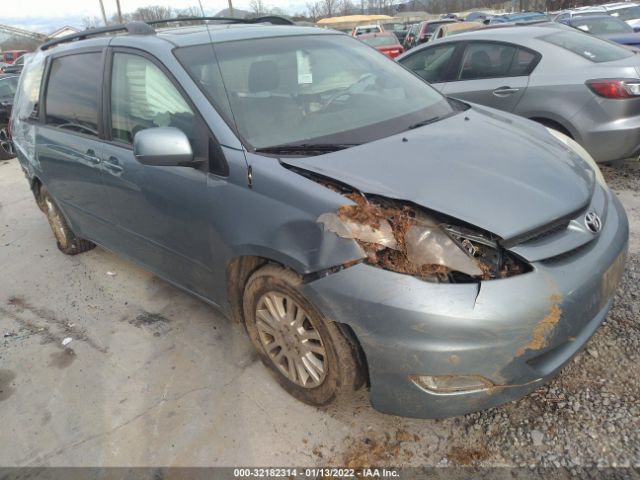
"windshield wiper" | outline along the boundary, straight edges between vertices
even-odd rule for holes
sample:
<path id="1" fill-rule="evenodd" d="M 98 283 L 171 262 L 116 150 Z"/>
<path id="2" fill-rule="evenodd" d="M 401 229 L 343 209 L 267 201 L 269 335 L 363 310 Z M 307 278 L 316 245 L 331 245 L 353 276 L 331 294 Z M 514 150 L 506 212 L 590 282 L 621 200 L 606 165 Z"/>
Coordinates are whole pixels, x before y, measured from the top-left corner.
<path id="1" fill-rule="evenodd" d="M 435 116 L 430 118 L 411 125 L 406 129 L 408 130 L 415 129 L 435 122 L 440 120 L 444 117 L 440 116 Z"/>
<path id="2" fill-rule="evenodd" d="M 257 148 L 255 152 L 260 153 L 283 154 L 291 154 L 302 153 L 306 154 L 311 153 L 325 153 L 337 151 L 360 145 L 358 144 L 306 144 L 288 144 Z"/>

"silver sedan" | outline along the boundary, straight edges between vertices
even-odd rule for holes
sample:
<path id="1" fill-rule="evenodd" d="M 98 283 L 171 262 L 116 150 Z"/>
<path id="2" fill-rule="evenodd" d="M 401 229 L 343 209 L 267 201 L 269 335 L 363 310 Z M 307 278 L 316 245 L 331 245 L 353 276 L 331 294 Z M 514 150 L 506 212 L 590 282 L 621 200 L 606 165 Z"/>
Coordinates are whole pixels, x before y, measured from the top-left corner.
<path id="1" fill-rule="evenodd" d="M 599 162 L 611 161 L 640 155 L 640 56 L 630 49 L 557 24 L 544 23 L 536 25 L 481 29 L 434 42 L 400 56 L 397 60 L 448 96 L 518 114 L 565 133 L 577 141 Z"/>

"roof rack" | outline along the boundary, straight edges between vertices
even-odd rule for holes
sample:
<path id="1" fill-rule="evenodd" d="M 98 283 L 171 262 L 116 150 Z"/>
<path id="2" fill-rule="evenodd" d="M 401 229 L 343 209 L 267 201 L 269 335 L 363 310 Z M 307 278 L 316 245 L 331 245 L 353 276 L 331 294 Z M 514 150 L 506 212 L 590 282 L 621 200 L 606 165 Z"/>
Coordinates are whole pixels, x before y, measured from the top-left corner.
<path id="1" fill-rule="evenodd" d="M 130 22 L 128 23 L 115 25 L 92 29 L 90 29 L 51 40 L 42 44 L 39 48 L 42 51 L 46 50 L 58 44 L 81 40 L 92 37 L 115 32 L 125 31 L 130 34 L 146 35 L 155 34 L 155 30 L 148 24 L 143 22 Z"/>
<path id="2" fill-rule="evenodd" d="M 213 17 L 209 16 L 195 17 L 179 17 L 171 19 L 163 19 L 146 22 L 147 25 L 152 26 L 163 24 L 184 22 L 203 21 L 220 21 L 228 23 L 241 24 L 247 24 L 270 23 L 274 25 L 295 25 L 295 23 L 288 19 L 280 16 L 271 15 L 267 16 L 263 16 L 252 18 L 243 18 L 245 19 L 230 17 Z"/>

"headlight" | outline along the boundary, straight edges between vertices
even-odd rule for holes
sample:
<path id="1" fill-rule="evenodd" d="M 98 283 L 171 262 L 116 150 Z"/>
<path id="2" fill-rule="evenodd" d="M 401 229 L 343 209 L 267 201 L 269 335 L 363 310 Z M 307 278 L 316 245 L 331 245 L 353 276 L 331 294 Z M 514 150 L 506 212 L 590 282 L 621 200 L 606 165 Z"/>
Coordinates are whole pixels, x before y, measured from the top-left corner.
<path id="1" fill-rule="evenodd" d="M 573 151 L 584 160 L 587 162 L 592 169 L 596 177 L 596 180 L 606 191 L 608 187 L 605 180 L 597 164 L 590 154 L 579 144 L 575 140 L 560 132 L 551 128 L 547 128 L 548 132 L 567 147 Z"/>
<path id="2" fill-rule="evenodd" d="M 501 249 L 495 238 L 435 218 L 406 205 L 398 206 L 395 202 L 383 201 L 385 206 L 375 203 L 356 193 L 346 195 L 357 204 L 340 207 L 336 213 L 321 214 L 317 221 L 323 224 L 325 230 L 330 231 L 341 237 L 356 240 L 367 255 L 367 263 L 395 272 L 413 275 L 425 280 L 462 282 L 504 277 L 527 271 L 527 266 L 513 258 Z"/>

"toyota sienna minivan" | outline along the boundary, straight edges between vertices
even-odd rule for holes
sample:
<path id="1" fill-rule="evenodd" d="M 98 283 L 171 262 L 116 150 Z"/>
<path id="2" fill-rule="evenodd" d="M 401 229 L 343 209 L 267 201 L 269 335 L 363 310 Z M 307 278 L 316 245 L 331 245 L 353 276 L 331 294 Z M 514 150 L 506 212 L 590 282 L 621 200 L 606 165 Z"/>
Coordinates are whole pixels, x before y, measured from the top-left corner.
<path id="1" fill-rule="evenodd" d="M 516 116 L 444 97 L 414 74 L 355 39 L 335 31 L 285 25 L 208 23 L 200 26 L 158 28 L 141 22 L 85 32 L 45 44 L 27 60 L 15 102 L 12 130 L 16 151 L 37 202 L 49 221 L 59 250 L 73 256 L 99 245 L 126 257 L 243 323 L 259 355 L 276 380 L 296 398 L 318 407 L 349 396 L 357 388 L 368 388 L 373 407 L 390 414 L 430 418 L 451 416 L 484 409 L 521 397 L 549 380 L 584 346 L 606 316 L 624 266 L 628 237 L 626 214 L 587 152 L 566 136 Z"/>

